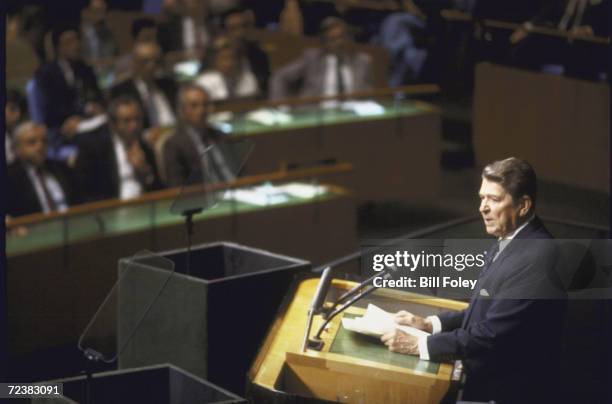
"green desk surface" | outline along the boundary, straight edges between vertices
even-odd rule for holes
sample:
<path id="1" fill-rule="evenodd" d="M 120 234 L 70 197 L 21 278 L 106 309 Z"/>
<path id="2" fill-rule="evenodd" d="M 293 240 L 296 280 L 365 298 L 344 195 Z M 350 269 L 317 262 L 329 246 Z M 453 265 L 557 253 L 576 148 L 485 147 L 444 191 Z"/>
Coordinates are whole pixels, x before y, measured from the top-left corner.
<path id="1" fill-rule="evenodd" d="M 282 124 L 266 125 L 252 121 L 246 118 L 246 114 L 236 114 L 224 125 L 217 126 L 224 132 L 236 136 L 246 136 L 261 133 L 275 132 L 314 127 L 325 125 L 334 125 L 355 122 L 371 121 L 416 115 L 433 111 L 429 105 L 419 102 L 403 101 L 398 103 L 388 102 L 383 102 L 379 103 L 384 107 L 384 112 L 379 114 L 362 116 L 358 115 L 353 112 L 335 108 L 331 109 L 325 109 L 318 107 L 303 108 L 294 110 L 290 113 L 291 121 Z"/>
<path id="2" fill-rule="evenodd" d="M 96 237 L 108 237 L 133 232 L 148 230 L 158 227 L 181 224 L 184 220 L 182 216 L 169 212 L 173 200 L 165 200 L 152 203 L 122 207 L 66 218 L 60 218 L 36 224 L 28 227 L 28 234 L 24 237 L 7 237 L 6 252 L 8 257 L 31 252 L 39 249 L 56 247 L 78 241 Z M 249 212 L 253 212 L 325 201 L 336 198 L 341 194 L 337 192 L 328 190 L 323 193 L 311 198 L 300 198 L 287 194 L 288 200 L 285 202 L 263 206 L 250 204 L 237 201 L 223 200 L 210 209 L 194 216 L 194 222 Z"/>
<path id="3" fill-rule="evenodd" d="M 368 336 L 347 330 L 340 324 L 340 328 L 334 339 L 329 352 L 341 354 L 356 358 L 363 359 L 385 364 L 407 368 L 411 370 L 433 374 L 437 374 L 439 370 L 439 365 L 438 363 L 421 360 L 416 356 L 396 353 L 389 351 L 387 347 L 377 338 Z M 349 314 L 344 315 L 349 318 L 353 318 L 357 315 Z"/>

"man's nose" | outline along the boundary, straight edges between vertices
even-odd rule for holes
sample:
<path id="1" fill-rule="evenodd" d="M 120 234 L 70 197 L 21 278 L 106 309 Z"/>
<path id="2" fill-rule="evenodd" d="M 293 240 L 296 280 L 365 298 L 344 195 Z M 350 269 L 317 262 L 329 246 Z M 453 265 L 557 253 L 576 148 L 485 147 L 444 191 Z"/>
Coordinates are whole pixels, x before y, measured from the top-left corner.
<path id="1" fill-rule="evenodd" d="M 482 200 L 479 207 L 479 211 L 482 213 L 485 213 L 489 209 L 487 204 L 485 200 Z"/>

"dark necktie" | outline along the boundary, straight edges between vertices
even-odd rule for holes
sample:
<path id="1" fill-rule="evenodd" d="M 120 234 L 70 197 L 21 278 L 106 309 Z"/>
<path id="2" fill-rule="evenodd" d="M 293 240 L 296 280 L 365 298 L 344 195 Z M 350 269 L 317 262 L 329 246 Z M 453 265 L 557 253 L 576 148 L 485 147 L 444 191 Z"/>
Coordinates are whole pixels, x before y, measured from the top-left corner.
<path id="1" fill-rule="evenodd" d="M 43 194 L 50 211 L 57 211 L 57 205 L 50 192 L 47 186 L 42 169 L 38 168 L 35 171 L 35 172 L 40 185 L 43 191 Z"/>
<path id="2" fill-rule="evenodd" d="M 159 122 L 159 112 L 156 105 L 154 100 L 155 94 L 156 89 L 152 85 L 146 84 L 147 99 L 145 100 L 146 104 L 147 112 L 149 119 L 149 126 L 158 126 Z"/>
<path id="3" fill-rule="evenodd" d="M 342 73 L 342 66 L 343 64 L 342 59 L 340 56 L 336 56 L 337 61 L 336 66 L 337 93 L 340 94 L 344 94 L 345 92 L 345 88 L 344 77 Z"/>
<path id="4" fill-rule="evenodd" d="M 500 241 L 496 241 L 495 243 L 488 252 L 486 260 L 480 275 L 481 278 L 483 274 L 487 272 L 494 260 L 500 249 Z"/>

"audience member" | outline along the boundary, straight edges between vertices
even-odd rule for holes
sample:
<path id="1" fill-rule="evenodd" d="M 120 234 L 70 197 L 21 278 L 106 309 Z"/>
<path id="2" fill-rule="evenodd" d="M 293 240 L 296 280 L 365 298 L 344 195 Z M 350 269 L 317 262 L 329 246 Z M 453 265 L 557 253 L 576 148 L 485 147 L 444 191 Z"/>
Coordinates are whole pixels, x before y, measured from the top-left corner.
<path id="1" fill-rule="evenodd" d="M 18 87 L 24 86 L 27 80 L 31 78 L 39 65 L 39 59 L 32 45 L 25 35 L 23 28 L 23 20 L 20 12 L 15 12 L 7 14 L 5 36 L 5 51 L 6 59 L 4 65 L 7 85 Z"/>
<path id="2" fill-rule="evenodd" d="M 152 18 L 139 18 L 134 20 L 131 27 L 131 35 L 134 44 L 133 49 L 140 43 L 157 43 L 157 24 Z M 133 69 L 133 58 L 134 52 L 130 52 L 120 57 L 115 63 L 114 70 L 114 77 L 115 83 L 121 82 L 129 77 Z"/>
<path id="3" fill-rule="evenodd" d="M 17 159 L 7 167 L 8 190 L 9 188 L 7 212 L 12 217 L 41 212 L 47 213 L 66 210 L 68 206 L 76 202 L 76 196 L 70 171 L 64 163 L 47 159 L 47 143 L 46 128 L 42 125 L 28 121 L 21 124 L 15 129 L 14 138 L 14 148 Z"/>
<path id="4" fill-rule="evenodd" d="M 250 97 L 256 96 L 259 92 L 258 83 L 247 61 L 239 57 L 237 49 L 227 36 L 219 36 L 213 42 L 213 46 L 208 55 L 212 62 L 209 69 L 208 68 L 193 81 L 204 88 L 213 101 Z"/>
<path id="5" fill-rule="evenodd" d="M 164 53 L 173 52 L 184 52 L 191 53 L 195 56 L 201 57 L 205 48 L 208 44 L 209 38 L 209 34 L 207 29 L 204 24 L 205 19 L 203 6 L 195 0 L 164 0 L 162 8 L 162 20 L 159 25 L 159 32 L 158 39 L 161 47 Z"/>
<path id="6" fill-rule="evenodd" d="M 181 186 L 189 183 L 225 181 L 231 180 L 234 176 L 228 168 L 224 157 L 219 147 L 210 147 L 218 145 L 221 141 L 221 134 L 207 125 L 207 118 L 212 109 L 211 98 L 201 86 L 190 84 L 181 88 L 178 97 L 178 111 L 180 119 L 179 125 L 175 133 L 167 141 L 164 146 L 164 164 L 166 184 L 170 186 Z"/>
<path id="7" fill-rule="evenodd" d="M 5 151 L 6 163 L 9 164 L 15 160 L 15 154 L 13 144 L 14 131 L 20 121 L 23 117 L 25 109 L 25 101 L 22 95 L 16 90 L 8 90 L 6 95 L 5 112 Z"/>
<path id="8" fill-rule="evenodd" d="M 84 117 L 96 115 L 103 112 L 101 92 L 98 87 L 95 73 L 90 66 L 81 60 L 80 39 L 79 32 L 74 26 L 66 25 L 53 30 L 52 41 L 56 55 L 55 60 L 40 67 L 36 74 L 35 78 L 42 96 L 43 114 L 45 123 L 49 130 L 60 134 L 66 139 L 72 138 L 78 132 L 78 125 Z M 54 145 L 62 140 L 54 138 Z"/>
<path id="9" fill-rule="evenodd" d="M 90 0 L 88 5 L 83 11 L 82 15 L 81 32 L 83 40 L 83 55 L 86 60 L 98 60 L 112 58 L 117 56 L 119 52 L 118 45 L 113 34 L 107 24 L 107 4 L 105 0 Z"/>
<path id="10" fill-rule="evenodd" d="M 137 99 L 144 114 L 144 128 L 171 126 L 175 124 L 175 115 L 173 109 L 176 85 L 172 79 L 157 76 L 159 66 L 161 59 L 161 52 L 159 46 L 153 42 L 140 42 L 135 45 L 133 52 L 133 71 L 131 77 L 117 84 L 111 88 L 111 97 L 115 98 L 121 95 L 129 95 Z"/>
<path id="11" fill-rule="evenodd" d="M 142 139 L 143 122 L 143 114 L 138 101 L 130 96 L 121 96 L 111 101 L 108 111 L 109 119 L 109 126 L 79 139 L 78 145 L 79 151 L 75 167 L 77 179 L 84 199 L 88 201 L 116 198 L 124 200 L 136 197 L 143 193 L 161 188 L 161 184 L 159 178 L 153 151 Z"/>
<path id="12" fill-rule="evenodd" d="M 368 54 L 355 51 L 348 28 L 345 22 L 335 17 L 329 17 L 323 21 L 321 28 L 322 49 L 306 49 L 299 59 L 281 68 L 274 73 L 271 80 L 270 95 L 273 99 L 287 98 L 294 95 L 305 96 L 327 96 L 367 90 L 372 87 L 371 60 Z M 291 91 L 297 87 L 297 92 Z"/>
<path id="13" fill-rule="evenodd" d="M 244 67 L 244 69 L 252 72 L 257 80 L 258 90 L 260 95 L 265 96 L 268 90 L 270 71 L 270 63 L 267 55 L 261 48 L 258 43 L 248 38 L 254 27 L 254 13 L 250 10 L 239 8 L 234 8 L 224 14 L 222 22 L 222 26 L 229 37 L 234 43 L 239 61 Z"/>

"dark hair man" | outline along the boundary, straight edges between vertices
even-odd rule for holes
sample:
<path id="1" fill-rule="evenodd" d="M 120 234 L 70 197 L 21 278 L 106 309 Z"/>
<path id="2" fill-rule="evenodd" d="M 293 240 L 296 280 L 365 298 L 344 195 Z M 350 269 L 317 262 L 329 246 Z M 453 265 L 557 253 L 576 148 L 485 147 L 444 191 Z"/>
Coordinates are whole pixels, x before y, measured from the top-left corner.
<path id="1" fill-rule="evenodd" d="M 142 139 L 143 121 L 142 113 L 138 101 L 128 96 L 114 98 L 109 105 L 109 126 L 79 139 L 78 145 L 79 149 L 75 167 L 81 189 L 85 199 L 89 201 L 105 199 L 118 198 L 123 200 L 137 197 L 143 193 L 161 188 L 154 153 Z"/>
<path id="2" fill-rule="evenodd" d="M 535 214 L 536 196 L 536 174 L 528 163 L 515 157 L 488 164 L 483 170 L 480 191 L 480 211 L 487 233 L 497 238 L 497 242 L 489 249 L 485 262 L 467 309 L 459 312 L 447 312 L 424 318 L 402 310 L 396 314 L 396 322 L 418 328 L 431 333 L 428 337 L 417 338 L 398 330 L 383 335 L 381 339 L 391 351 L 416 355 L 425 360 L 444 361 L 463 360 L 467 376 L 463 399 L 470 401 L 494 401 L 502 403 L 523 403 L 556 402 L 556 396 L 560 355 L 560 341 L 564 312 L 564 293 L 557 288 L 548 289 L 552 283 L 550 276 L 555 257 L 555 249 L 549 241 L 552 237 Z M 535 295 L 544 290 L 551 295 Z"/>

